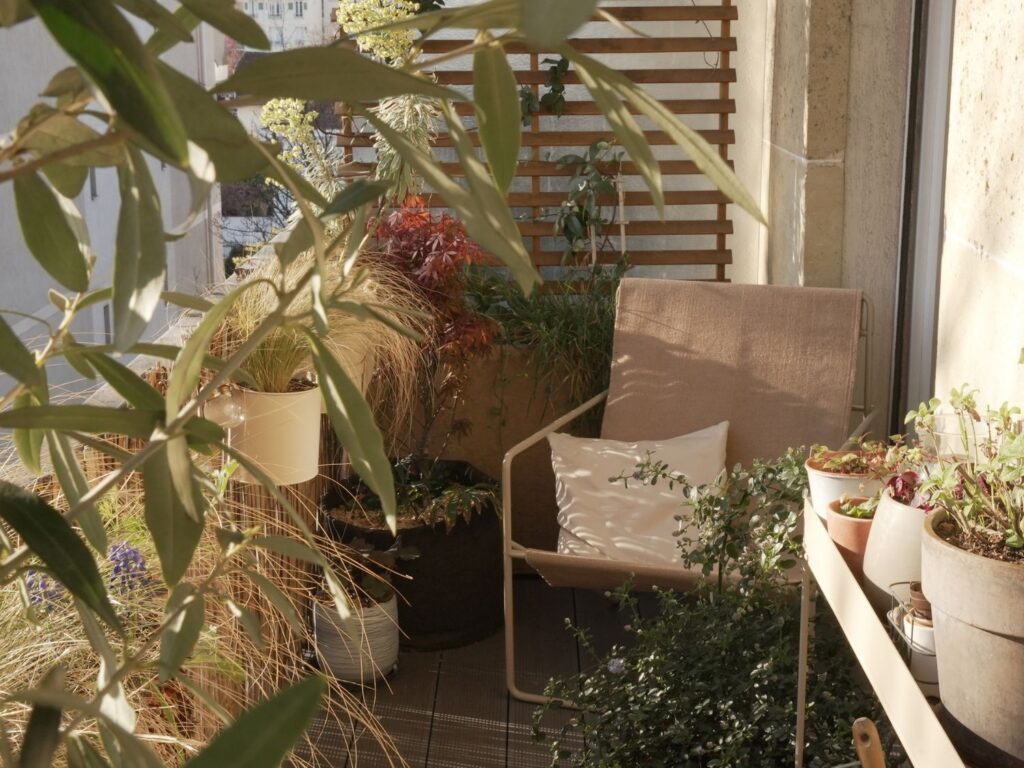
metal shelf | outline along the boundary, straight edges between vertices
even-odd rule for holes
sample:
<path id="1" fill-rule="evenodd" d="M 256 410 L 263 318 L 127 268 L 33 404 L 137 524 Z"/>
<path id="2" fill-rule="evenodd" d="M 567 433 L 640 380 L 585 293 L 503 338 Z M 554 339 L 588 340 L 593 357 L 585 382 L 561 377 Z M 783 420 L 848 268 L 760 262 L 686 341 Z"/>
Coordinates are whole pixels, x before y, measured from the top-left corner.
<path id="1" fill-rule="evenodd" d="M 805 566 L 803 570 L 798 705 L 796 768 L 803 768 L 803 748 L 805 732 L 807 657 L 809 623 L 812 612 L 813 580 L 837 617 L 840 626 L 912 763 L 920 768 L 967 768 L 905 663 L 902 655 L 829 536 L 823 522 L 808 503 L 804 512 Z"/>

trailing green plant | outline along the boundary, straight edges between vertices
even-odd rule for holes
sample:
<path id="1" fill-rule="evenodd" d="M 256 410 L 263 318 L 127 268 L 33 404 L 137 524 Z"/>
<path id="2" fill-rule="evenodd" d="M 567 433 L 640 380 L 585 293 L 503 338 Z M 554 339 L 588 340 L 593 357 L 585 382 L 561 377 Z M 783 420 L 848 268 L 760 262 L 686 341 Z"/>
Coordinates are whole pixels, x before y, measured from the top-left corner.
<path id="1" fill-rule="evenodd" d="M 873 519 L 877 509 L 880 498 L 880 494 L 876 494 L 866 499 L 849 498 L 845 498 L 840 499 L 838 507 L 839 513 L 845 516 L 857 519 Z"/>
<path id="2" fill-rule="evenodd" d="M 252 19 L 229 3 L 0 0 L 0 26 L 11 29 L 34 18 L 67 57 L 38 101 L 0 143 L 0 184 L 10 184 L 26 251 L 55 282 L 48 296 L 59 314 L 56 323 L 37 318 L 47 337 L 29 347 L 0 319 L 0 369 L 9 377 L 0 396 L 0 429 L 11 429 L 20 460 L 29 473 L 40 474 L 45 460 L 52 465 L 66 503 L 57 506 L 18 482 L 0 481 L 0 585 L 21 590 L 29 570 L 46 571 L 76 599 L 80 620 L 69 626 L 99 668 L 95 683 L 71 689 L 59 655 L 45 674 L 4 696 L 25 706 L 16 726 L 0 728 L 0 765 L 49 765 L 58 754 L 75 753 L 81 765 L 161 765 L 162 761 L 144 735 L 124 685 L 157 662 L 162 675 L 185 686 L 197 664 L 198 637 L 226 611 L 225 625 L 263 639 L 260 624 L 239 596 L 265 599 L 275 606 L 273 614 L 302 627 L 275 585 L 251 564 L 281 554 L 320 566 L 339 614 L 348 611 L 345 585 L 297 508 L 257 467 L 233 450 L 221 428 L 200 416 L 207 401 L 241 373 L 249 357 L 283 326 L 302 328 L 329 419 L 360 477 L 379 495 L 386 524 L 396 526 L 396 497 L 387 450 L 370 408 L 328 343 L 331 313 L 347 313 L 365 322 L 387 321 L 373 304 L 330 292 L 328 264 L 340 264 L 342 276 L 357 268 L 368 211 L 391 191 L 386 182 L 358 180 L 328 197 L 276 155 L 278 149 L 252 137 L 219 97 L 253 103 L 279 98 L 350 105 L 356 117 L 368 121 L 451 208 L 473 241 L 507 267 L 526 293 L 540 281 L 502 197 L 519 155 L 518 92 L 506 56 L 506 45 L 544 47 L 564 56 L 610 111 L 621 112 L 627 103 L 672 138 L 722 190 L 763 222 L 756 204 L 714 150 L 682 125 L 668 110 L 622 75 L 564 43 L 594 13 L 594 2 L 552 4 L 541 21 L 524 0 L 496 0 L 401 20 L 391 27 L 424 42 L 452 25 L 482 33 L 459 51 L 413 61 L 407 44 L 393 53 L 375 46 L 372 54 L 397 65 L 391 67 L 344 44 L 266 53 L 209 91 L 165 63 L 203 21 L 250 48 L 269 50 L 269 39 Z M 239 346 L 224 358 L 210 358 L 210 341 L 233 305 L 263 282 L 245 282 L 216 301 L 164 291 L 168 241 L 186 234 L 205 208 L 214 184 L 268 176 L 290 191 L 299 215 L 273 253 L 283 271 L 307 255 L 294 280 L 273 283 L 273 305 Z M 209 742 L 181 742 L 189 768 L 271 768 L 281 763 L 318 709 L 326 684 L 292 655 L 293 667 L 274 682 L 306 678 L 266 696 L 252 694 Z M 137 637 L 127 632 L 96 559 L 107 556 L 106 529 L 96 507 L 102 498 L 131 478 L 141 491 L 141 515 L 167 597 L 158 624 Z M 455 174 L 364 106 L 407 93 L 438 100 L 453 142 Z M 214 467 L 233 457 L 272 495 L 289 525 L 283 540 L 265 520 L 249 528 L 218 512 L 219 483 Z M 120 190 L 112 271 L 97 269 L 86 220 L 74 201 L 94 168 L 113 168 Z M 466 97 L 417 73 L 460 56 L 474 56 L 479 124 L 502 129 L 480 132 L 487 166 L 481 162 L 451 103 Z M 59 361 L 109 384 L 129 407 L 59 403 L 47 372 Z M 170 228 L 165 223 L 169 209 L 148 169 L 154 161 L 186 174 L 194 194 L 188 217 Z M 202 316 L 181 346 L 147 344 L 161 300 L 179 304 Z M 635 123 L 617 125 L 616 137 L 636 158 L 658 209 L 664 209 L 658 166 Z M 122 364 L 120 356 L 141 352 L 172 360 L 163 392 Z M 107 301 L 111 308 L 111 343 L 91 344 L 77 334 L 84 313 Z M 82 446 L 105 453 L 114 469 L 91 478 L 81 466 Z M 194 572 L 202 540 L 212 543 L 211 571 Z M 189 718 L 188 708 L 169 699 L 166 716 Z M 196 696 L 211 698 L 200 681 Z"/>
<path id="3" fill-rule="evenodd" d="M 905 421 L 913 424 L 921 440 L 939 448 L 928 476 L 922 483 L 920 491 L 928 497 L 933 509 L 945 511 L 952 522 L 952 530 L 946 529 L 942 533 L 962 548 L 991 558 L 1024 563 L 1024 429 L 1019 408 L 1005 403 L 997 409 L 988 409 L 983 416 L 977 402 L 977 391 L 964 386 L 951 392 L 949 401 L 959 438 L 948 451 L 937 430 L 937 417 L 943 401 L 935 398 L 909 413 Z"/>
<path id="4" fill-rule="evenodd" d="M 820 470 L 845 475 L 869 475 L 882 478 L 888 474 L 889 466 L 885 444 L 877 441 L 862 441 L 856 450 L 834 450 L 822 445 L 811 446 L 810 458 Z"/>
<path id="5" fill-rule="evenodd" d="M 628 627 L 632 642 L 595 657 L 591 670 L 548 684 L 547 694 L 576 702 L 583 712 L 564 726 L 552 750 L 552 765 L 613 767 L 641 765 L 663 768 L 740 768 L 783 765 L 793 760 L 799 644 L 799 593 L 788 573 L 801 554 L 798 520 L 806 483 L 802 450 L 791 449 L 774 462 L 755 462 L 749 470 L 737 466 L 709 486 L 696 487 L 651 456 L 631 474 L 610 479 L 616 482 L 666 483 L 679 491 L 692 511 L 679 517 L 686 524 L 679 536 L 684 564 L 701 571 L 701 584 L 691 596 L 661 592 L 656 615 L 641 617 L 626 587 L 617 594 L 633 615 Z M 854 758 L 850 726 L 856 717 L 882 717 L 880 706 L 859 684 L 854 660 L 832 615 L 819 609 L 813 625 L 808 688 L 808 732 L 805 757 L 808 766 L 832 766 Z M 593 655 L 595 646 L 585 632 L 576 634 Z M 898 748 L 890 744 L 890 757 L 900 759 Z M 535 725 L 540 725 L 543 709 L 536 714 Z"/>
<path id="6" fill-rule="evenodd" d="M 523 127 L 529 127 L 533 116 L 545 112 L 557 116 L 562 116 L 566 105 L 564 77 L 569 69 L 570 61 L 562 55 L 559 59 L 545 58 L 541 63 L 549 65 L 547 72 L 548 77 L 545 86 L 545 90 L 540 96 L 530 85 L 524 85 L 519 88 L 519 94 L 521 118 Z"/>
<path id="7" fill-rule="evenodd" d="M 556 392 L 568 392 L 572 404 L 580 404 L 607 388 L 610 370 L 615 313 L 615 295 L 619 282 L 629 269 L 628 262 L 624 259 L 611 266 L 598 265 L 571 269 L 559 282 L 551 284 L 549 291 L 539 292 L 527 297 L 517 290 L 504 273 L 486 268 L 471 269 L 466 275 L 466 299 L 475 310 L 495 323 L 498 328 L 495 342 L 528 350 L 533 360 L 536 383 L 549 399 Z"/>

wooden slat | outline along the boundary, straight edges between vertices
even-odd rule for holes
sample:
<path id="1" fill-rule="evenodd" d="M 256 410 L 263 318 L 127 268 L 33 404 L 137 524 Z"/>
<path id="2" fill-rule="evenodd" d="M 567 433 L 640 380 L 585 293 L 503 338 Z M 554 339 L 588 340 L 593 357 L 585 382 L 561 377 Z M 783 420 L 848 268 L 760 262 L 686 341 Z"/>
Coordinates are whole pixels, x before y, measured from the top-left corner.
<path id="1" fill-rule="evenodd" d="M 529 147 L 568 146 L 588 146 L 595 141 L 608 139 L 613 136 L 610 131 L 547 131 L 539 133 L 523 132 L 522 137 L 522 146 Z M 337 134 L 338 146 L 349 147 L 373 147 L 374 140 L 372 136 L 364 134 Z M 716 145 L 735 143 L 735 133 L 731 130 L 701 130 L 697 132 L 710 143 Z M 675 141 L 668 133 L 660 131 L 645 131 L 644 136 L 647 143 L 652 146 L 668 146 L 675 145 Z M 431 144 L 436 147 L 452 147 L 452 141 L 448 133 L 440 133 Z M 473 132 L 468 135 L 474 146 L 480 146 L 480 138 L 478 132 Z"/>
<path id="2" fill-rule="evenodd" d="M 736 109 L 736 102 L 732 99 L 681 99 L 679 100 L 662 100 L 661 103 L 674 114 L 678 115 L 689 114 L 712 114 L 735 113 Z M 593 101 L 568 101 L 564 106 L 563 115 L 599 115 L 603 114 L 601 110 Z M 459 103 L 455 106 L 457 114 L 464 116 L 471 116 L 475 114 L 473 105 L 468 103 Z M 630 103 L 628 107 L 632 114 L 640 114 L 639 110 Z"/>
<path id="3" fill-rule="evenodd" d="M 632 221 L 627 227 L 627 236 L 664 235 L 678 235 L 731 234 L 733 230 L 732 221 L 706 220 L 690 220 L 688 221 Z M 554 226 L 552 222 L 519 222 L 518 227 L 523 236 L 543 237 L 554 236 Z M 606 234 L 613 236 L 617 235 L 617 231 L 611 231 Z"/>
<path id="4" fill-rule="evenodd" d="M 632 22 L 645 21 L 711 21 L 736 20 L 738 16 L 736 8 L 711 5 L 698 5 L 694 6 L 678 4 L 674 6 L 602 6 L 602 9 L 620 20 Z M 602 20 L 597 15 L 594 20 Z"/>
<path id="5" fill-rule="evenodd" d="M 717 190 L 708 190 L 704 191 L 671 191 L 663 193 L 666 205 L 691 205 L 729 203 L 728 198 Z M 550 207 L 559 206 L 568 197 L 566 192 L 549 192 L 545 193 L 510 193 L 507 197 L 508 203 L 514 207 L 539 206 Z M 627 206 L 652 206 L 653 202 L 650 193 L 646 191 L 637 191 L 624 193 L 624 201 Z M 599 204 L 607 206 L 617 205 L 617 196 L 613 194 L 599 196 Z M 443 205 L 443 201 L 437 201 L 438 205 Z"/>
<path id="6" fill-rule="evenodd" d="M 693 265 L 727 265 L 732 263 L 732 250 L 721 251 L 712 249 L 706 250 L 636 250 L 628 249 L 629 264 L 640 266 Z M 537 266 L 558 266 L 562 264 L 562 252 L 542 251 L 533 255 Z M 617 263 L 621 255 L 616 251 L 598 253 L 598 263 L 607 265 Z"/>
<path id="7" fill-rule="evenodd" d="M 698 37 L 663 37 L 581 38 L 572 39 L 568 41 L 575 50 L 585 53 L 615 54 L 622 53 L 655 53 L 735 51 L 738 43 L 734 37 L 700 36 Z M 429 40 L 423 43 L 422 49 L 425 54 L 438 54 L 447 53 L 465 48 L 467 40 L 453 39 L 455 40 Z M 537 49 L 523 43 L 511 42 L 504 45 L 505 52 L 513 54 L 529 53 Z"/>
<path id="8" fill-rule="evenodd" d="M 576 169 L 566 166 L 561 166 L 554 161 L 529 161 L 518 164 L 517 177 L 536 177 L 553 176 L 557 177 L 572 176 Z M 658 163 L 663 176 L 680 175 L 696 175 L 702 173 L 692 161 L 668 160 Z M 373 172 L 374 165 L 370 163 L 350 163 L 337 169 L 338 174 L 343 177 L 365 176 Z M 622 162 L 618 168 L 608 165 L 602 167 L 603 172 L 614 174 L 617 170 L 624 176 L 633 176 L 638 175 L 635 164 L 631 162 Z M 451 176 L 462 176 L 463 172 L 460 163 L 440 163 L 442 170 Z"/>
<path id="9" fill-rule="evenodd" d="M 736 82 L 736 70 L 731 68 L 720 69 L 705 67 L 689 69 L 651 69 L 621 70 L 621 74 L 635 83 L 644 84 L 713 83 Z M 473 72 L 466 70 L 438 70 L 433 73 L 441 84 L 450 85 L 470 85 L 473 81 Z M 519 70 L 514 73 L 519 84 L 542 85 L 548 82 L 547 71 Z M 561 80 L 566 84 L 579 84 L 578 74 L 570 70 Z"/>

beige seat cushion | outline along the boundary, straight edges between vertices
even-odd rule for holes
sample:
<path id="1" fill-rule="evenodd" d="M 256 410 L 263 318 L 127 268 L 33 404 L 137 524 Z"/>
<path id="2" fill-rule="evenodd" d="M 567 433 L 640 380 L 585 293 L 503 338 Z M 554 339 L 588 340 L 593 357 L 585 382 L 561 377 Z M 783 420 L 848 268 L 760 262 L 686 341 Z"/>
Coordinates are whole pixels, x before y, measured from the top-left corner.
<path id="1" fill-rule="evenodd" d="M 729 422 L 724 421 L 706 429 L 669 439 L 631 442 L 573 437 L 565 434 L 549 435 L 557 490 L 559 534 L 558 551 L 562 553 L 641 563 L 679 563 L 678 538 L 672 534 L 680 528 L 676 516 L 685 513 L 680 486 L 670 489 L 666 481 L 646 487 L 638 481 L 610 483 L 610 478 L 630 473 L 649 455 L 666 463 L 671 471 L 683 473 L 695 485 L 712 483 L 724 469 Z"/>

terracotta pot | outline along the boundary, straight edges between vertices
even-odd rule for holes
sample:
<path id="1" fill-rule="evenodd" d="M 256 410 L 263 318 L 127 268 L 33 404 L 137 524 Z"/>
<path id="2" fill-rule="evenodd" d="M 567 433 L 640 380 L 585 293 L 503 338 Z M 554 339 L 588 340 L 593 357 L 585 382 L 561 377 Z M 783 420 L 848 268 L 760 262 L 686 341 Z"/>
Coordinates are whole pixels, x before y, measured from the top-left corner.
<path id="1" fill-rule="evenodd" d="M 808 459 L 805 463 L 812 505 L 819 516 L 827 521 L 827 511 L 832 502 L 843 497 L 862 496 L 871 496 L 881 488 L 881 481 L 864 474 L 858 475 L 843 474 L 823 469 L 822 465 L 828 458 L 849 453 L 864 453 L 860 451 L 830 451 L 825 453 L 822 459 Z"/>
<path id="2" fill-rule="evenodd" d="M 310 480 L 318 474 L 319 466 L 321 397 L 319 388 L 315 387 L 298 392 L 268 393 L 245 390 L 240 391 L 245 421 L 230 430 L 231 445 L 258 465 L 279 485 L 290 485 Z M 258 482 L 246 471 L 240 468 L 232 478 L 248 483 Z"/>
<path id="3" fill-rule="evenodd" d="M 384 677 L 396 667 L 399 650 L 399 634 L 396 598 L 393 594 L 388 602 L 366 606 L 353 606 L 351 615 L 343 619 L 332 605 L 313 602 L 313 632 L 316 644 L 315 650 L 323 668 L 336 678 L 346 682 L 367 683 L 378 677 Z"/>
<path id="4" fill-rule="evenodd" d="M 932 619 L 932 611 L 931 604 L 925 595 L 920 581 L 912 581 L 909 586 L 910 592 L 910 606 L 915 616 L 931 621 Z"/>
<path id="5" fill-rule="evenodd" d="M 942 539 L 936 528 L 948 518 L 944 511 L 929 515 L 923 532 L 922 575 L 932 606 L 939 679 L 944 707 L 952 723 L 952 737 L 967 760 L 985 765 L 1024 767 L 1024 646 L 1024 565 L 999 561 L 972 554 Z"/>
<path id="6" fill-rule="evenodd" d="M 840 499 L 829 503 L 827 517 L 827 529 L 830 536 L 835 543 L 845 561 L 858 582 L 862 581 L 864 556 L 873 520 L 869 518 L 855 518 L 843 514 L 839 511 Z M 851 503 L 858 504 L 867 500 L 861 496 L 849 499 Z"/>
<path id="7" fill-rule="evenodd" d="M 921 550 L 925 513 L 921 510 L 895 501 L 886 490 L 882 495 L 874 516 L 864 558 L 864 591 L 877 612 L 885 614 L 892 606 L 891 585 L 921 580 Z"/>

